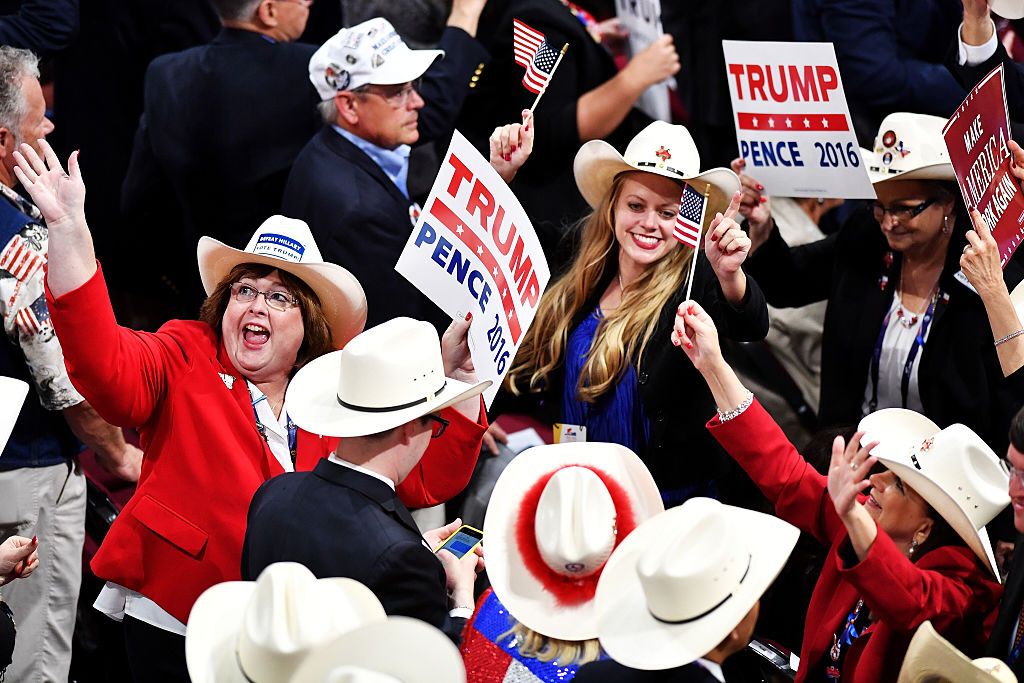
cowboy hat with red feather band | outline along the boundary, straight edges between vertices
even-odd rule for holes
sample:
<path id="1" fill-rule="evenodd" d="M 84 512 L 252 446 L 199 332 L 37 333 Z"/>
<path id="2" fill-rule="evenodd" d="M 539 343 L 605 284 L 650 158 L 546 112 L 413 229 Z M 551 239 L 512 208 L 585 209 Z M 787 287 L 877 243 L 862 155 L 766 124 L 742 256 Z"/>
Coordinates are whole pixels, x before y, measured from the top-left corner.
<path id="1" fill-rule="evenodd" d="M 632 451 L 620 445 L 608 443 L 573 443 L 536 447 L 523 452 L 512 461 L 495 484 L 484 523 L 489 577 L 495 594 L 517 621 L 544 636 L 566 640 L 586 640 L 597 636 L 593 602 L 598 579 L 610 553 L 638 525 L 664 508 L 658 489 L 645 465 Z"/>

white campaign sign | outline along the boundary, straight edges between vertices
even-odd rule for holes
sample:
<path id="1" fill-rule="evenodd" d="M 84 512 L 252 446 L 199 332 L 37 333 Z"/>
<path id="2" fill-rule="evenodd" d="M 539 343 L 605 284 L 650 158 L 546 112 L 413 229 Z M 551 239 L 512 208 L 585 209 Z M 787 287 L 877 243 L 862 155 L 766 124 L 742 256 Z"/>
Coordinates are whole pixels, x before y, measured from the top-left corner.
<path id="1" fill-rule="evenodd" d="M 616 0 L 616 9 L 617 17 L 628 32 L 629 53 L 631 58 L 641 52 L 664 33 L 661 21 L 661 0 Z M 653 119 L 667 121 L 671 121 L 668 87 L 674 87 L 674 79 L 670 78 L 660 83 L 652 86 L 646 90 L 637 102 L 635 106 Z"/>
<path id="2" fill-rule="evenodd" d="M 534 317 L 551 274 L 533 226 L 516 197 L 484 157 L 456 130 L 433 188 L 395 268 L 448 315 L 464 318 L 469 311 L 474 315 L 469 334 L 472 357 L 479 379 L 494 381 L 483 396 L 489 407 Z"/>
<path id="3" fill-rule="evenodd" d="M 747 161 L 746 171 L 775 195 L 800 197 L 876 198 L 861 158 L 836 60 L 832 43 L 803 43 L 722 41 L 740 155 Z"/>

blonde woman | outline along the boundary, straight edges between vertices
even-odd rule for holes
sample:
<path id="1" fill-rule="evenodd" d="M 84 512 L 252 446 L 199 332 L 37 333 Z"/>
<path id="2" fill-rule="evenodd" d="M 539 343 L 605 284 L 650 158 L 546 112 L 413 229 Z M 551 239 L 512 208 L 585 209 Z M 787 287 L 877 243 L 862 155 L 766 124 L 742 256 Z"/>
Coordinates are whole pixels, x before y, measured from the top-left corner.
<path id="1" fill-rule="evenodd" d="M 730 463 L 704 430 L 703 419 L 713 407 L 712 397 L 691 367 L 680 361 L 669 340 L 676 306 L 683 300 L 695 250 L 672 237 L 684 183 L 709 196 L 705 222 L 709 224 L 694 272 L 693 298 L 703 303 L 730 339 L 761 340 L 769 329 L 766 305 L 758 286 L 740 269 L 751 243 L 733 218 L 739 206 L 739 180 L 731 170 L 718 168 L 699 173 L 699 155 L 686 128 L 655 121 L 631 141 L 624 156 L 602 140 L 585 143 L 573 164 L 577 186 L 594 211 L 582 225 L 576 257 L 562 277 L 548 288 L 507 380 L 507 393 L 521 400 L 506 402 L 505 409 L 532 412 L 540 418 L 585 435 L 585 440 L 616 442 L 637 452 L 653 473 L 667 505 L 676 505 L 693 496 L 729 497 L 729 491 L 718 489 Z"/>

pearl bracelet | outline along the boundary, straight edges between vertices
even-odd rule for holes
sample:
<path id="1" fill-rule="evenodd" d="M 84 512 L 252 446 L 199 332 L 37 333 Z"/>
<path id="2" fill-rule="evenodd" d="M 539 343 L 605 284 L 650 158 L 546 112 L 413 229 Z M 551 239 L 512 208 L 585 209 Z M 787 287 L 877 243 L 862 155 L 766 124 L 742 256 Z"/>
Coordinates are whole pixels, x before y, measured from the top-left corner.
<path id="1" fill-rule="evenodd" d="M 994 346 L 998 347 L 1002 344 L 1024 334 L 1024 329 L 1022 329 L 1011 333 L 999 339 L 994 341 Z"/>
<path id="2" fill-rule="evenodd" d="M 753 393 L 748 390 L 746 396 L 740 404 L 736 408 L 726 411 L 718 410 L 719 423 L 724 423 L 737 417 L 743 413 L 752 404 L 754 397 Z"/>

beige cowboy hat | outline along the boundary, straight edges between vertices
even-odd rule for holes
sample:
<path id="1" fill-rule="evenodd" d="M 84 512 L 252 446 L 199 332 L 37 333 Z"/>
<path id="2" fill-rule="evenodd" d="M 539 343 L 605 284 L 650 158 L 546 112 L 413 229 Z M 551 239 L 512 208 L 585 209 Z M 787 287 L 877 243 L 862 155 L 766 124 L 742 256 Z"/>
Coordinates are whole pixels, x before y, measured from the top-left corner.
<path id="1" fill-rule="evenodd" d="M 756 604 L 784 566 L 800 535 L 797 528 L 775 517 L 723 504 L 710 498 L 694 498 L 641 524 L 613 553 L 599 581 L 596 599 L 599 640 L 610 657 L 631 669 L 658 670 L 680 667 L 704 656 L 722 642 Z"/>
<path id="2" fill-rule="evenodd" d="M 291 683 L 466 683 L 466 674 L 461 656 L 452 641 L 435 628 L 419 620 L 406 617 L 396 616 L 381 622 L 355 629 L 321 645 L 309 655 L 291 679 Z"/>
<path id="3" fill-rule="evenodd" d="M 367 587 L 355 580 L 344 578 L 318 579 L 301 564 L 284 562 L 268 565 L 255 582 L 233 581 L 217 584 L 206 590 L 194 604 L 188 620 L 185 646 L 187 667 L 193 683 L 242 683 L 257 680 L 261 683 L 286 683 L 314 647 L 355 628 L 386 621 L 386 615 L 379 601 Z"/>
<path id="4" fill-rule="evenodd" d="M 333 343 L 339 349 L 363 329 L 366 320 L 367 306 L 363 288 L 355 277 L 345 268 L 324 261 L 307 224 L 300 220 L 275 215 L 267 219 L 255 232 L 244 250 L 238 250 L 210 237 L 200 237 L 197 250 L 198 264 L 204 289 L 208 296 L 235 266 L 248 263 L 270 265 L 287 272 L 302 280 L 316 293 L 331 330 Z"/>
<path id="5" fill-rule="evenodd" d="M 1008 19 L 1017 19 L 1024 18 L 1024 0 L 990 0 L 989 3 L 990 10 L 998 16 Z"/>
<path id="6" fill-rule="evenodd" d="M 574 174 L 579 191 L 592 208 L 597 208 L 609 190 L 615 177 L 621 173 L 631 171 L 641 171 L 668 177 L 681 183 L 686 182 L 704 195 L 707 184 L 711 186 L 704 224 L 709 223 L 717 213 L 727 208 L 735 192 L 741 188 L 739 177 L 729 169 L 719 167 L 700 172 L 700 155 L 688 130 L 683 126 L 655 120 L 632 139 L 623 155 L 607 142 L 600 140 L 589 141 L 580 148 L 574 160 Z"/>
<path id="7" fill-rule="evenodd" d="M 860 149 L 870 180 L 874 184 L 891 180 L 927 180 L 956 181 L 956 176 L 948 155 L 942 131 L 947 119 L 928 115 L 903 112 L 896 112 L 885 117 L 880 125 L 872 150 Z"/>
<path id="8" fill-rule="evenodd" d="M 25 382 L 11 377 L 0 376 L 0 453 L 4 449 L 16 423 L 30 386 Z"/>
<path id="9" fill-rule="evenodd" d="M 530 629 L 549 637 L 567 640 L 585 640 L 598 636 L 593 600 L 598 578 L 611 552 L 635 526 L 665 509 L 656 485 L 646 466 L 632 451 L 618 444 L 593 442 L 550 445 L 529 448 L 512 460 L 497 480 L 487 510 L 483 528 L 487 558 L 487 571 L 494 593 L 513 617 Z"/>
<path id="10" fill-rule="evenodd" d="M 405 317 L 399 317 L 373 327 L 351 340 L 343 350 L 329 353 L 306 364 L 289 383 L 285 404 L 287 413 L 299 427 L 309 432 L 327 436 L 356 437 L 382 432 L 482 393 L 492 382 L 487 380 L 470 384 L 445 376 L 438 333 L 431 324 Z"/>
<path id="11" fill-rule="evenodd" d="M 909 645 L 899 675 L 897 683 L 1017 683 L 1017 678 L 1006 664 L 999 659 L 988 657 L 971 660 L 935 631 L 930 621 L 925 621 L 917 630 Z"/>
<path id="12" fill-rule="evenodd" d="M 912 488 L 940 515 L 967 544 L 999 581 L 999 574 L 991 543 L 985 525 L 1010 503 L 1008 492 L 1008 475 L 997 455 L 975 432 L 961 424 L 954 424 L 941 430 L 931 420 L 913 411 L 900 408 L 890 408 L 877 411 L 861 420 L 858 430 L 865 432 L 862 442 L 879 441 L 870 453 Z"/>

